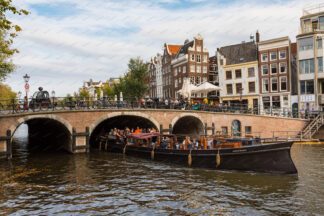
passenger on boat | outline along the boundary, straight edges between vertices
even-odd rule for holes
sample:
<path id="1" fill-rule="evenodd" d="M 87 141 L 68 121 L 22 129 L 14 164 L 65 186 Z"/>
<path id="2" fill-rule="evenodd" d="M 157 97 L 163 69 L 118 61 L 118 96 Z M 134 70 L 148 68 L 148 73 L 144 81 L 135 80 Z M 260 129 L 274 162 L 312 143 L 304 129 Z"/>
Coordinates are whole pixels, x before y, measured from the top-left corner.
<path id="1" fill-rule="evenodd" d="M 109 135 L 114 135 L 114 129 L 111 129 L 109 133 Z"/>
<path id="2" fill-rule="evenodd" d="M 142 131 L 137 125 L 137 128 L 134 133 L 134 134 L 138 134 L 142 132 Z"/>
<path id="3" fill-rule="evenodd" d="M 191 141 L 189 136 L 186 137 L 187 143 L 187 149 L 189 150 L 193 148 L 192 141 Z"/>
<path id="4" fill-rule="evenodd" d="M 168 142 L 167 142 L 165 137 L 164 137 L 162 142 L 160 146 L 162 149 L 166 149 L 168 146 Z"/>
<path id="5" fill-rule="evenodd" d="M 194 138 L 193 141 L 193 145 L 194 149 L 198 149 L 199 145 L 198 140 L 197 142 L 197 138 Z"/>
<path id="6" fill-rule="evenodd" d="M 174 143 L 175 149 L 179 149 L 180 147 L 180 145 L 177 139 Z"/>

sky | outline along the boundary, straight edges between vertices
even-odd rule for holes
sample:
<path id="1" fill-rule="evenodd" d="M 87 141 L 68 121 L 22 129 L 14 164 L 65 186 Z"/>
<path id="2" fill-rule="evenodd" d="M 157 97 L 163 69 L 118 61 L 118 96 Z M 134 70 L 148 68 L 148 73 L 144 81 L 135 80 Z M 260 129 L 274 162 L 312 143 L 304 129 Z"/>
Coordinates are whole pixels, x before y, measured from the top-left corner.
<path id="1" fill-rule="evenodd" d="M 242 0 L 238 1 L 234 0 L 121 0 L 14 0 L 13 3 L 19 8 L 27 9 L 31 14 L 27 16 L 8 16 L 14 23 L 20 25 L 23 29 L 13 46 L 21 51 L 12 58 L 18 69 L 5 82 L 15 91 L 24 91 L 24 81 L 22 77 L 26 73 L 30 75 L 30 92 L 35 92 L 40 85 L 50 92 L 54 90 L 57 96 L 65 96 L 78 90 L 84 82 L 91 78 L 96 81 L 122 76 L 127 70 L 127 64 L 130 58 L 141 57 L 145 62 L 158 53 L 162 53 L 164 43 L 182 45 L 186 39 L 192 40 L 199 33 L 204 39 L 204 43 L 211 56 L 215 55 L 216 48 L 251 40 L 249 35 L 255 35 L 257 29 L 260 33 L 261 41 L 288 35 L 293 43 L 299 30 L 299 20 L 303 8 L 321 2 L 316 0 Z"/>

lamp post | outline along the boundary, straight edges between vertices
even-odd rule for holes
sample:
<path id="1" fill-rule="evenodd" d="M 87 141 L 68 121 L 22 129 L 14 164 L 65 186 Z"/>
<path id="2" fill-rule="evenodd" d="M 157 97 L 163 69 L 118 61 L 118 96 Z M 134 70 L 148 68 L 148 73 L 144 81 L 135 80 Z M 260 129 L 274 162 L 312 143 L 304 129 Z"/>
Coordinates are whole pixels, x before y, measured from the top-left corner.
<path id="1" fill-rule="evenodd" d="M 28 104 L 28 98 L 29 84 L 28 84 L 30 77 L 28 74 L 25 74 L 23 77 L 25 82 L 25 86 L 26 96 L 26 102 L 24 102 Z"/>
<path id="2" fill-rule="evenodd" d="M 55 96 L 55 92 L 53 89 L 51 93 L 52 95 L 52 110 L 54 111 L 55 106 L 54 103 Z"/>

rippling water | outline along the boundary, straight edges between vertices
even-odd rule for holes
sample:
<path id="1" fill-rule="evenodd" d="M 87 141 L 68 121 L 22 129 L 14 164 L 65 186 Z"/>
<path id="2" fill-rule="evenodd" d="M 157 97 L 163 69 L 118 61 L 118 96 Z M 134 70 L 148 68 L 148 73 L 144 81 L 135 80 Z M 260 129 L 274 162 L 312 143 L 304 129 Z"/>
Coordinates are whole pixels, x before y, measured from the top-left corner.
<path id="1" fill-rule="evenodd" d="M 298 176 L 285 176 L 251 173 L 246 173 L 185 168 L 174 165 L 168 165 L 130 157 L 102 152 L 74 155 L 62 153 L 42 153 L 30 155 L 26 149 L 26 140 L 18 136 L 16 142 L 14 150 L 14 158 L 10 161 L 0 161 L 0 215 L 50 215 L 54 214 L 67 215 L 105 215 L 109 214 L 122 215 L 324 215 L 324 145 L 293 145 L 292 154 L 299 172 Z"/>

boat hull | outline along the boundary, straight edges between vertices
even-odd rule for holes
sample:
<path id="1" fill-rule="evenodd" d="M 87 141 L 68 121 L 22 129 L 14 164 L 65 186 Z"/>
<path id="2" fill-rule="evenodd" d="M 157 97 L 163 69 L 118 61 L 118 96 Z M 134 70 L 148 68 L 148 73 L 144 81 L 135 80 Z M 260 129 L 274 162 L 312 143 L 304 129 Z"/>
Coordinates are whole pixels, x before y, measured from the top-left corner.
<path id="1" fill-rule="evenodd" d="M 291 158 L 290 150 L 293 142 L 284 142 L 273 144 L 266 144 L 249 146 L 245 146 L 238 148 L 228 148 L 208 150 L 190 150 L 162 149 L 154 149 L 154 153 L 152 153 L 153 148 L 141 147 L 137 147 L 134 145 L 128 145 L 124 149 L 124 145 L 114 142 L 108 142 L 107 150 L 112 152 L 121 153 L 125 152 L 126 155 L 157 161 L 182 165 L 191 167 L 227 170 L 250 171 L 281 174 L 294 174 L 298 172 Z"/>

